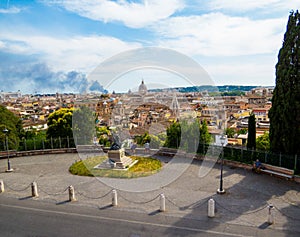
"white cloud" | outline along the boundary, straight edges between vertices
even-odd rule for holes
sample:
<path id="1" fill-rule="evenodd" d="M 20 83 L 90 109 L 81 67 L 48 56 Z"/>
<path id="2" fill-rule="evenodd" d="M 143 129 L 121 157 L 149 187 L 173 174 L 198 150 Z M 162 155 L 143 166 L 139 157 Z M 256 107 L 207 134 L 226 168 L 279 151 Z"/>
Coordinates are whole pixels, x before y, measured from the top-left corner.
<path id="1" fill-rule="evenodd" d="M 230 84 L 235 85 L 251 85 L 270 86 L 275 84 L 275 64 L 275 60 L 271 60 L 265 61 L 256 56 L 257 62 L 250 62 L 244 59 L 238 58 L 234 60 L 228 60 L 221 63 L 209 63 L 202 65 L 212 78 L 217 85 L 226 85 Z"/>
<path id="2" fill-rule="evenodd" d="M 55 4 L 60 5 L 66 9 L 66 10 L 74 12 L 80 15 L 94 20 L 107 22 L 118 21 L 124 23 L 127 27 L 138 28 L 144 27 L 150 24 L 158 21 L 162 19 L 166 19 L 177 11 L 182 9 L 184 7 L 183 0 L 144 0 L 143 3 L 130 2 L 123 0 L 114 1 L 108 0 L 87 0 L 83 1 L 79 0 L 52 0 L 49 4 Z M 48 0 L 44 2 L 49 3 Z"/>
<path id="3" fill-rule="evenodd" d="M 87 37 L 80 36 L 72 38 L 55 38 L 44 36 L 32 36 L 16 35 L 8 33 L 1 40 L 5 42 L 2 46 L 2 50 L 12 53 L 26 55 L 39 55 L 40 59 L 56 70 L 79 70 L 83 72 L 88 72 L 93 69 L 106 58 L 129 49 L 140 47 L 140 45 L 136 43 L 128 43 L 113 37 L 99 36 L 85 36 Z"/>
<path id="4" fill-rule="evenodd" d="M 167 47 L 180 51 L 189 55 L 224 56 L 247 55 L 271 53 L 277 51 L 281 45 L 286 23 L 286 19 L 276 19 L 254 20 L 244 17 L 233 17 L 225 15 L 221 13 L 213 13 L 199 16 L 176 17 L 170 18 L 152 26 L 152 29 L 160 36 L 159 43 L 160 46 Z"/>
<path id="5" fill-rule="evenodd" d="M 16 14 L 20 12 L 21 12 L 22 9 L 20 8 L 15 7 L 11 7 L 9 8 L 0 8 L 0 14 Z"/>
<path id="6" fill-rule="evenodd" d="M 261 9 L 265 9 L 268 8 L 270 12 L 279 9 L 286 9 L 290 10 L 299 7 L 299 0 L 288 0 L 290 1 L 282 0 L 229 0 L 213 0 L 208 3 L 210 10 L 226 10 L 236 12 L 242 12 Z"/>

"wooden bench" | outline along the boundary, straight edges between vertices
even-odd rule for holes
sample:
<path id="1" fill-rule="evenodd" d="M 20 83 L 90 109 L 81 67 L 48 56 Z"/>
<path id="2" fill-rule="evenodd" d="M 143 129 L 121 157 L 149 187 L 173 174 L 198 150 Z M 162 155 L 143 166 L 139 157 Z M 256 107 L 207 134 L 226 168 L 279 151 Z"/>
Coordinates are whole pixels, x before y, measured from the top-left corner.
<path id="1" fill-rule="evenodd" d="M 288 180 L 294 178 L 294 170 L 291 170 L 286 168 L 274 166 L 267 164 L 262 164 L 264 168 L 260 170 L 261 173 L 270 174 L 268 175 L 284 178 Z"/>

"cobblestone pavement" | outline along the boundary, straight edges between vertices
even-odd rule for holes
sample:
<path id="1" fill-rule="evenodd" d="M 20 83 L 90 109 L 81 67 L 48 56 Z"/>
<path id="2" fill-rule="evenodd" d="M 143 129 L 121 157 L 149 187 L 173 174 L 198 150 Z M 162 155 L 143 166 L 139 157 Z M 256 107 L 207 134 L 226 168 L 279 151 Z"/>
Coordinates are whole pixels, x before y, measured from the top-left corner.
<path id="1" fill-rule="evenodd" d="M 159 194 L 164 193 L 166 200 L 166 211 L 163 215 L 203 220 L 207 220 L 208 199 L 213 198 L 216 204 L 216 215 L 213 221 L 216 225 L 224 223 L 256 227 L 260 229 L 269 228 L 289 231 L 300 231 L 300 184 L 286 180 L 261 174 L 255 174 L 247 170 L 224 166 L 224 186 L 226 193 L 222 195 L 215 194 L 219 184 L 220 167 L 217 163 L 206 177 L 200 178 L 198 174 L 201 161 L 194 161 L 184 173 L 176 180 L 167 186 L 151 192 L 129 192 L 118 190 L 118 206 L 113 208 L 137 212 L 142 212 L 155 215 L 160 206 Z M 77 153 L 73 154 L 58 154 L 15 158 L 11 159 L 11 165 L 14 170 L 11 174 L 4 172 L 7 166 L 7 159 L 0 159 L 0 180 L 4 181 L 5 191 L 2 195 L 13 198 L 24 199 L 31 198 L 31 182 L 37 181 L 39 196 L 34 200 L 52 202 L 57 204 L 91 206 L 101 209 L 110 208 L 112 201 L 112 188 L 104 184 L 97 178 L 76 176 L 69 173 L 68 169 L 72 163 L 80 159 Z M 269 203 L 274 206 L 275 221 L 273 225 L 266 225 Z M 77 202 L 69 203 L 68 189 L 70 185 L 74 186 Z M 162 158 L 165 163 L 167 158 Z"/>

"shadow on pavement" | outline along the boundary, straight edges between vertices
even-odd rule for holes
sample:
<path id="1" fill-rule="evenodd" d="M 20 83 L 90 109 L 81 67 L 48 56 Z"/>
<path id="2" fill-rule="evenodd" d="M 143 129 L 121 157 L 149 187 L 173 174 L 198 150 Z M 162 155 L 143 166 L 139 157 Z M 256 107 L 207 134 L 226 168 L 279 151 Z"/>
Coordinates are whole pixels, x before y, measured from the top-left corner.
<path id="1" fill-rule="evenodd" d="M 271 236 L 275 234 L 275 236 L 300 236 L 300 185 L 294 182 L 281 179 L 262 174 L 255 174 L 248 170 L 239 169 L 234 169 L 224 166 L 224 185 L 226 192 L 224 195 L 214 194 L 210 198 L 214 199 L 216 211 L 214 219 L 207 217 L 207 199 L 202 199 L 193 204 L 177 208 L 183 210 L 190 207 L 191 212 L 178 221 L 173 226 L 185 226 L 187 223 L 186 219 L 194 220 L 198 219 L 199 222 L 197 228 L 209 231 L 218 230 L 222 233 L 224 225 L 232 226 L 232 230 L 226 229 L 229 233 L 241 234 L 239 236 Z M 177 232 L 175 228 L 168 228 L 165 234 L 172 236 L 197 236 L 199 233 L 195 231 L 194 233 Z M 268 224 L 268 205 L 271 204 L 277 209 L 275 210 L 274 224 Z M 285 200 L 289 193 L 293 193 L 299 196 L 293 198 L 298 200 L 297 205 L 292 205 Z M 200 190 L 208 188 L 206 185 L 207 177 L 196 181 L 200 183 Z M 236 183 L 232 182 L 232 176 L 241 178 Z M 199 166 L 202 161 L 197 161 L 192 164 Z M 218 170 L 220 166 L 217 163 L 214 168 Z M 216 182 L 216 190 L 220 184 Z M 207 176 L 213 175 L 211 171 Z M 202 205 L 204 201 L 206 204 Z"/>
<path id="2" fill-rule="evenodd" d="M 63 205 L 71 202 L 68 200 L 64 200 L 66 201 L 57 202 L 56 205 Z"/>

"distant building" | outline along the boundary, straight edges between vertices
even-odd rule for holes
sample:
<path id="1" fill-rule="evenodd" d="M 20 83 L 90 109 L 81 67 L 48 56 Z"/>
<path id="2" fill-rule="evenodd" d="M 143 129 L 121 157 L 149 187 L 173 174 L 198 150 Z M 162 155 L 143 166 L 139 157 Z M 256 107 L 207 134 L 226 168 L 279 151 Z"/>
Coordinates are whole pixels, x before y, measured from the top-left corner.
<path id="1" fill-rule="evenodd" d="M 20 91 L 16 92 L 0 92 L 0 99 L 3 100 L 10 100 L 17 99 L 22 97 L 22 95 Z"/>
<path id="2" fill-rule="evenodd" d="M 139 87 L 139 90 L 138 91 L 141 96 L 142 96 L 146 95 L 148 90 L 147 89 L 146 84 L 145 86 L 143 79 Z"/>
<path id="3" fill-rule="evenodd" d="M 267 108 L 253 108 L 252 113 L 254 114 L 257 121 L 269 121 L 268 115 L 269 109 Z"/>

